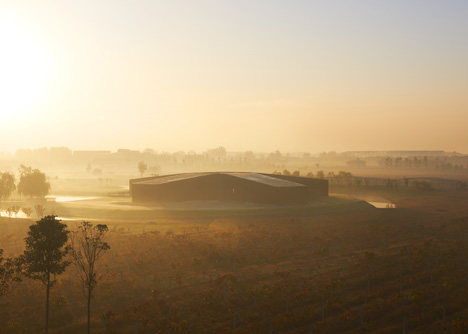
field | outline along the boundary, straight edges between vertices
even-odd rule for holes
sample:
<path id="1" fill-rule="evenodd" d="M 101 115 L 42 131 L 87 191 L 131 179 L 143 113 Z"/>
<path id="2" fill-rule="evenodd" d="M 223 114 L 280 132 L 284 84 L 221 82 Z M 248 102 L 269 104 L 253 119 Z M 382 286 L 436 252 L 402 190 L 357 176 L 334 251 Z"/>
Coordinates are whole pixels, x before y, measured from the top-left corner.
<path id="1" fill-rule="evenodd" d="M 100 276 L 92 311 L 93 333 L 358 333 L 364 332 L 400 333 L 405 329 L 411 333 L 462 333 L 468 331 L 468 256 L 468 212 L 465 193 L 435 191 L 425 194 L 388 195 L 385 199 L 397 202 L 397 209 L 375 209 L 365 205 L 342 206 L 345 200 L 334 199 L 327 209 L 299 211 L 292 207 L 279 213 L 269 209 L 239 214 L 239 210 L 223 212 L 208 210 L 188 218 L 195 212 L 160 212 L 128 206 L 127 210 L 107 209 L 105 217 L 96 217 L 110 226 L 108 241 L 112 247 L 100 265 Z M 23 333 L 40 332 L 43 326 L 45 289 L 39 283 L 27 279 L 13 285 L 9 294 L 0 300 L 0 333 Z M 73 267 L 69 267 L 52 289 L 51 333 L 82 333 L 86 326 L 86 307 L 84 293 Z M 19 255 L 24 249 L 24 238 L 32 220 L 1 218 L 0 246 L 9 255 Z M 69 210 L 86 217 L 110 203 L 106 200 L 90 200 L 89 205 L 52 203 L 49 210 Z M 78 221 L 66 221 L 70 229 L 75 229 Z"/>

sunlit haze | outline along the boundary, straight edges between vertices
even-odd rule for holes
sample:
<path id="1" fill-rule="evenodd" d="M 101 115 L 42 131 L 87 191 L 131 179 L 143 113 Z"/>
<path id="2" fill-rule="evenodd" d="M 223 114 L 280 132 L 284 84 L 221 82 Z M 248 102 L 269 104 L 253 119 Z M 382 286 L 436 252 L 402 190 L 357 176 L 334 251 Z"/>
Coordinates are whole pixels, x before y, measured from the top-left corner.
<path id="1" fill-rule="evenodd" d="M 468 333 L 468 0 L 0 0 L 0 333 L 140 333 Z"/>
<path id="2" fill-rule="evenodd" d="M 66 146 L 75 149 L 153 148 L 157 150 L 199 150 L 222 145 L 230 150 L 283 151 L 324 151 L 414 149 L 440 150 L 468 152 L 468 1 L 452 1 L 301 1 L 205 1 L 4 1 L 0 1 L 0 151 L 47 146 Z"/>

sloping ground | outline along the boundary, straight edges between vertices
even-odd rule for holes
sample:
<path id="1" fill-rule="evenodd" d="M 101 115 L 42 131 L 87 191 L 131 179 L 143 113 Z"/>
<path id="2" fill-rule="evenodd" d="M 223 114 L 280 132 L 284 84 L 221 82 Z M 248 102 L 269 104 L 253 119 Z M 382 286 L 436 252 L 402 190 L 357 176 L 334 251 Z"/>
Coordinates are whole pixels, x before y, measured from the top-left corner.
<path id="1" fill-rule="evenodd" d="M 162 205 L 158 207 L 149 207 L 133 205 L 126 198 L 121 201 L 115 201 L 115 199 L 105 199 L 64 203 L 51 203 L 48 210 L 62 217 L 82 217 L 88 219 L 103 219 L 128 221 L 143 220 L 149 220 L 159 218 L 202 218 L 225 217 L 259 217 L 263 216 L 267 217 L 276 216 L 312 216 L 335 212 L 349 212 L 363 210 L 370 210 L 374 208 L 364 201 L 335 198 L 324 198 L 324 199 L 308 205 L 296 206 L 261 206 L 253 204 L 226 203 L 213 201 L 205 202 L 191 202 Z"/>
<path id="2" fill-rule="evenodd" d="M 152 222 L 111 223 L 108 238 L 111 249 L 99 267 L 100 273 L 92 310 L 93 333 L 307 333 L 402 333 L 406 324 L 406 333 L 467 333 L 468 218 L 453 217 L 450 211 L 439 213 L 407 209 L 346 211 L 299 217 L 228 218 L 177 220 L 157 219 Z M 28 279 L 14 285 L 9 295 L 0 299 L 0 332 L 7 333 L 39 333 L 43 328 L 44 286 Z M 52 288 L 51 303 L 51 333 L 81 333 L 85 331 L 86 307 L 81 284 L 71 266 Z M 0 242 L 10 255 L 12 248 L 22 252 L 28 221 L 19 220 L 17 224 L 1 218 Z"/>

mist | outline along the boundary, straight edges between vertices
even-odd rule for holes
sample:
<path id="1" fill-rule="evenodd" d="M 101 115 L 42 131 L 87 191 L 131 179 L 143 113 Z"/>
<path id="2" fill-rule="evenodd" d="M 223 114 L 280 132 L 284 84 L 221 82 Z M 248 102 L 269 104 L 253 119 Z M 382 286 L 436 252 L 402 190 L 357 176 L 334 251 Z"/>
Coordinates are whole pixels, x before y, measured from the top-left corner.
<path id="1" fill-rule="evenodd" d="M 112 334 L 189 333 L 468 333 L 468 325 L 468 81 L 468 1 L 458 0 L 327 1 L 323 0 L 202 0 L 140 1 L 104 0 L 56 1 L 2 0 L 0 6 L 0 287 L 0 333 Z"/>

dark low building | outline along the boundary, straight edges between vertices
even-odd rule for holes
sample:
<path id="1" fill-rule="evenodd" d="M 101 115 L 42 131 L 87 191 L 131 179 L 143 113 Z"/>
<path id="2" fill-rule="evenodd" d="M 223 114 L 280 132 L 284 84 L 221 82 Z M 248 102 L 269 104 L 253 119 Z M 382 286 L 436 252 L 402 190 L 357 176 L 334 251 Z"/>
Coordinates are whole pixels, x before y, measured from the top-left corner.
<path id="1" fill-rule="evenodd" d="M 328 196 L 328 180 L 280 175 L 244 172 L 208 172 L 206 173 L 186 173 L 135 179 L 130 180 L 130 194 L 134 203 L 152 203 L 178 201 L 199 201 L 210 200 L 247 202 L 271 204 L 281 204 L 306 203 L 315 198 Z"/>

